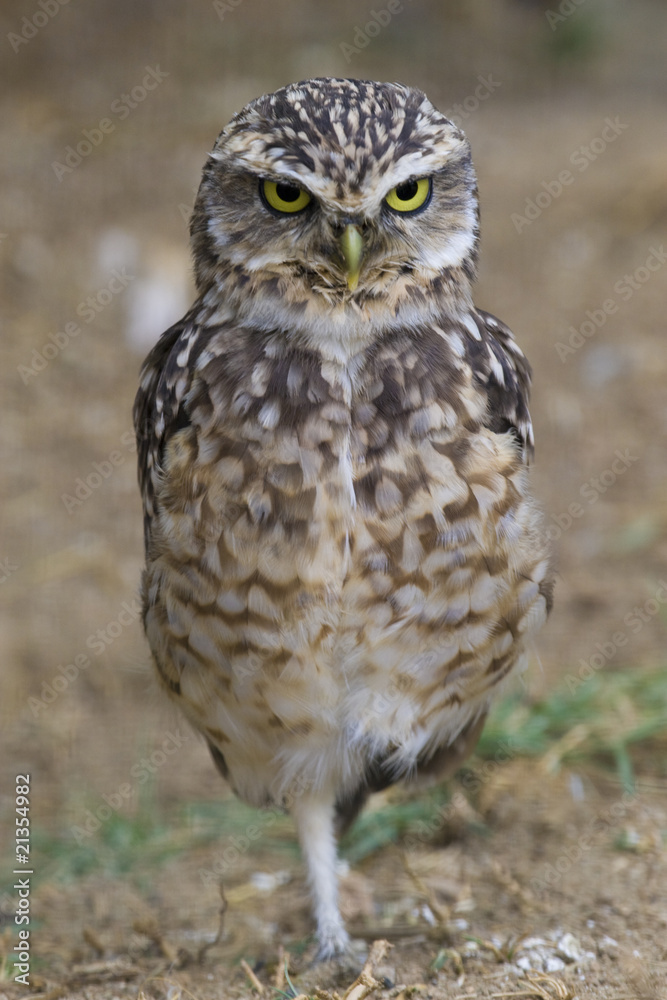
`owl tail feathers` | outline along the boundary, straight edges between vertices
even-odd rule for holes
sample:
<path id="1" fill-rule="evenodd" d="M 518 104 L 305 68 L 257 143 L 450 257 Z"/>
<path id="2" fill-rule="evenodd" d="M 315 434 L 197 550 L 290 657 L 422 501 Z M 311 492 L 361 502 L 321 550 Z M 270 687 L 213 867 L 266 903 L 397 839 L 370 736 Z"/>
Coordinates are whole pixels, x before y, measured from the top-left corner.
<path id="1" fill-rule="evenodd" d="M 304 794 L 294 801 L 290 811 L 294 817 L 303 855 L 307 866 L 317 928 L 317 937 L 319 945 L 317 960 L 325 960 L 346 954 L 350 946 L 350 941 L 339 910 L 338 901 L 337 855 L 335 832 L 335 797 L 333 792 L 329 798 L 321 791 L 315 796 Z"/>

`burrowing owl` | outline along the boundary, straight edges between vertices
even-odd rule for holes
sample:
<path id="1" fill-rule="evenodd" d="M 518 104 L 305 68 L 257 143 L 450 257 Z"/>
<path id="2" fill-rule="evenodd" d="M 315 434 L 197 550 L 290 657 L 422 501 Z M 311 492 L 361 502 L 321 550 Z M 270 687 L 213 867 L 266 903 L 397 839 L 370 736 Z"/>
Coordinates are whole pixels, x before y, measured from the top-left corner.
<path id="1" fill-rule="evenodd" d="M 253 805 L 281 804 L 293 813 L 309 871 L 321 957 L 342 953 L 349 942 L 337 905 L 335 836 L 360 810 L 368 794 L 403 778 L 453 770 L 476 743 L 491 699 L 520 659 L 526 638 L 545 621 L 552 578 L 525 472 L 533 441 L 527 402 L 531 370 L 507 327 L 471 302 L 478 243 L 478 198 L 468 141 L 418 90 L 401 85 L 339 79 L 315 79 L 285 87 L 248 105 L 222 130 L 205 167 L 190 227 L 199 295 L 188 315 L 164 334 L 144 364 L 135 412 L 145 516 L 147 566 L 143 581 L 146 632 L 163 686 L 207 740 L 215 761 L 238 795 Z"/>

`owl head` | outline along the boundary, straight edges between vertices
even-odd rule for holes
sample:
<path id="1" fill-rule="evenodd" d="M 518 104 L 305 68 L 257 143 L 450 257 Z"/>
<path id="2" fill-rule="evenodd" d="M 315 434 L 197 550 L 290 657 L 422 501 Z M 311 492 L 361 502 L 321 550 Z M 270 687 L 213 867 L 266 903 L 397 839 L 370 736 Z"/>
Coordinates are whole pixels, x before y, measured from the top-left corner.
<path id="1" fill-rule="evenodd" d="M 253 311 L 255 321 L 274 322 L 287 309 L 291 326 L 307 316 L 309 330 L 317 320 L 346 322 L 356 315 L 405 322 L 404 310 L 417 307 L 423 320 L 424 307 L 445 296 L 467 295 L 475 271 L 478 237 L 477 187 L 467 139 L 459 128 L 437 111 L 421 91 L 399 84 L 324 78 L 292 84 L 246 105 L 220 134 L 206 164 L 191 224 L 196 276 L 200 291 Z"/>

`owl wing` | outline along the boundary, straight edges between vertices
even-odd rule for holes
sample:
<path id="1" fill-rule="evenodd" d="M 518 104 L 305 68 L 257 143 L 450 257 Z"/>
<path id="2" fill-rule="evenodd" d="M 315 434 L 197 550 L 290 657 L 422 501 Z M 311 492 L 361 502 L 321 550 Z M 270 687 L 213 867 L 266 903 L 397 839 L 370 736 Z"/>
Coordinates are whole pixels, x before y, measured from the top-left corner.
<path id="1" fill-rule="evenodd" d="M 497 434 L 512 433 L 518 442 L 524 461 L 528 462 L 533 452 L 533 432 L 528 406 L 532 369 L 508 327 L 492 315 L 476 309 L 464 325 L 472 336 L 465 337 L 465 359 L 472 372 L 474 381 L 487 401 L 483 425 Z M 441 780 L 453 774 L 474 749 L 484 725 L 486 711 L 471 719 L 454 740 L 415 761 L 414 774 L 420 777 L 432 775 Z M 389 751 L 368 760 L 358 785 L 336 802 L 336 820 L 338 833 L 344 833 L 363 806 L 370 793 L 383 790 L 396 781 Z M 427 377 L 438 371 L 439 354 L 430 358 L 434 368 Z M 445 398 L 450 390 L 441 382 L 441 395 Z"/>
<path id="2" fill-rule="evenodd" d="M 494 316 L 482 310 L 475 310 L 474 318 L 481 338 L 468 340 L 469 358 L 477 384 L 485 389 L 488 402 L 485 426 L 497 433 L 512 432 L 519 443 L 526 463 L 532 459 L 534 451 L 534 435 L 528 405 L 530 394 L 532 372 L 531 367 L 508 327 Z"/>
<path id="3" fill-rule="evenodd" d="M 139 389 L 134 402 L 133 415 L 137 443 L 138 475 L 144 509 L 144 529 L 146 548 L 149 542 L 152 520 L 155 512 L 154 500 L 165 448 L 168 440 L 177 430 L 190 424 L 183 402 L 192 377 L 190 364 L 193 346 L 197 341 L 199 330 L 191 312 L 165 332 L 147 357 L 141 369 Z"/>

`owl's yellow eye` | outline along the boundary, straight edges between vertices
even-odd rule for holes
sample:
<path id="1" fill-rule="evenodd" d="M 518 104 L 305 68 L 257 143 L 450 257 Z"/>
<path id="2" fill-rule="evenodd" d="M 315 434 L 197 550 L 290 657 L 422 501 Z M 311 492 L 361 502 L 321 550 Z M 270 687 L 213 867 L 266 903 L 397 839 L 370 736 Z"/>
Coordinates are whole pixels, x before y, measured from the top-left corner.
<path id="1" fill-rule="evenodd" d="M 410 180 L 398 185 L 389 192 L 385 199 L 386 204 L 393 210 L 402 213 L 409 213 L 424 207 L 430 198 L 431 192 L 431 178 L 422 178 L 417 180 Z"/>
<path id="2" fill-rule="evenodd" d="M 266 204 L 276 212 L 291 214 L 299 212 L 308 206 L 312 199 L 309 193 L 296 185 L 286 182 L 277 182 L 263 179 L 260 183 L 260 192 Z"/>

